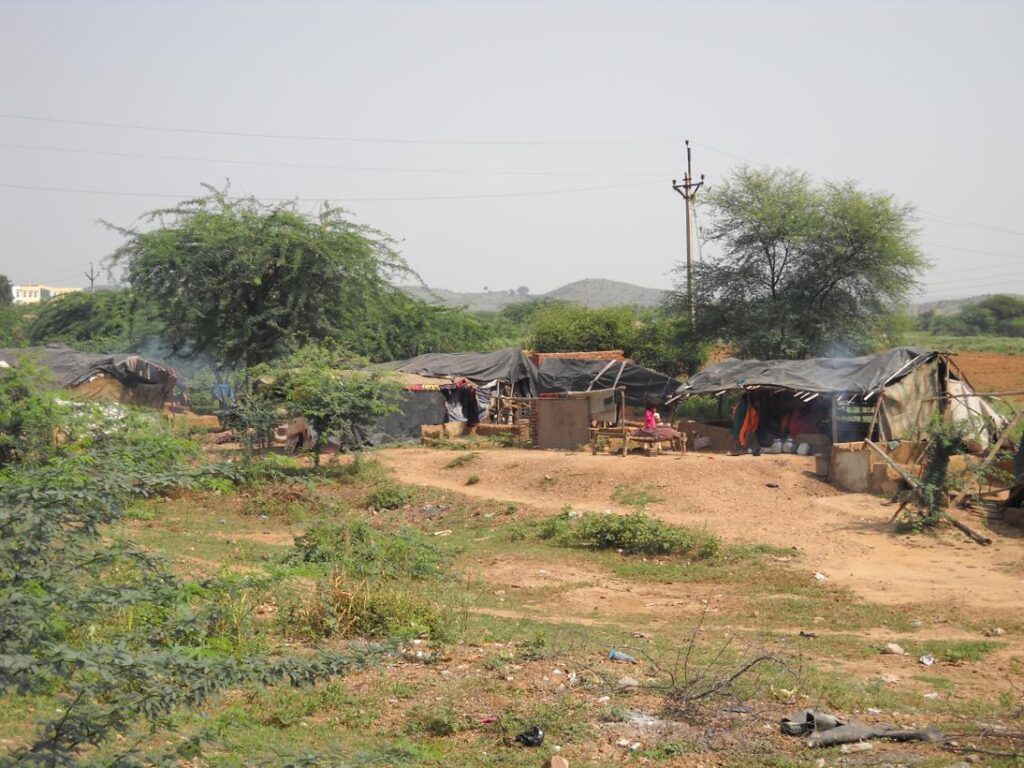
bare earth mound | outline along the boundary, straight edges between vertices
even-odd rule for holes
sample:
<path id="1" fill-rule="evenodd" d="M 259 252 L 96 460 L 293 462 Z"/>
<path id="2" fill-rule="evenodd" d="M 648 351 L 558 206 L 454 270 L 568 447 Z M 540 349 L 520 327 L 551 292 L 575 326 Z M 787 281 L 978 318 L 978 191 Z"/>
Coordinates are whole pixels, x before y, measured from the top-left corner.
<path id="1" fill-rule="evenodd" d="M 444 470 L 452 452 L 411 448 L 382 451 L 379 458 L 404 482 L 455 490 L 471 496 L 523 503 L 555 514 L 567 504 L 580 511 L 626 511 L 630 508 L 612 501 L 618 487 L 630 491 L 646 490 L 662 500 L 649 506 L 649 512 L 672 523 L 708 528 L 727 540 L 800 548 L 810 579 L 815 571 L 824 574 L 834 585 L 847 587 L 869 601 L 892 605 L 955 604 L 966 614 L 1010 615 L 1024 610 L 1024 594 L 1020 589 L 1020 574 L 1024 561 L 1024 539 L 1000 528 L 992 547 L 979 547 L 951 530 L 936 536 L 901 536 L 888 524 L 895 507 L 872 495 L 840 493 L 813 476 L 813 459 L 789 455 L 727 457 L 698 454 L 645 458 L 520 450 L 480 451 L 477 458 L 465 467 Z M 473 486 L 464 484 L 471 473 L 480 479 Z"/>

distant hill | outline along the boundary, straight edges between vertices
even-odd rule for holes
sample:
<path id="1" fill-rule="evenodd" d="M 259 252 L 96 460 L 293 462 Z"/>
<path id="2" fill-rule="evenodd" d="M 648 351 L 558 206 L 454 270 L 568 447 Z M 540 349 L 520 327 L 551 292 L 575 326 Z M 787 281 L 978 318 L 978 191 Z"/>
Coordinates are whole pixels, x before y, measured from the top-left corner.
<path id="1" fill-rule="evenodd" d="M 576 303 L 592 308 L 599 308 L 622 305 L 632 305 L 644 307 L 657 306 L 664 298 L 667 291 L 639 286 L 627 283 L 602 279 L 585 279 L 570 283 L 545 294 L 545 298 Z"/>
<path id="2" fill-rule="evenodd" d="M 591 308 L 625 305 L 648 307 L 657 305 L 663 300 L 666 291 L 605 279 L 585 279 L 570 283 L 544 294 L 521 293 L 517 290 L 494 291 L 471 293 L 460 293 L 443 289 L 425 288 L 421 286 L 401 286 L 405 291 L 414 297 L 428 303 L 454 307 L 465 306 L 471 311 L 498 311 L 506 306 L 538 299 L 559 300 L 578 304 Z"/>

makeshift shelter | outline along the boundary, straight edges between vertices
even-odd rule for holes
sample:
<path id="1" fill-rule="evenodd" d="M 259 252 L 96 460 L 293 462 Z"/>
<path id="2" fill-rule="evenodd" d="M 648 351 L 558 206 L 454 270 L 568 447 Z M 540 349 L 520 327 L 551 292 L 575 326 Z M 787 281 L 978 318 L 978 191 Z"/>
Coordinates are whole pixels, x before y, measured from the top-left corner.
<path id="1" fill-rule="evenodd" d="M 496 382 L 506 383 L 511 390 L 509 394 L 534 397 L 537 393 L 537 370 L 520 348 L 507 348 L 487 353 L 428 353 L 406 360 L 381 365 L 399 372 L 435 378 L 463 378 L 478 385 L 484 385 Z"/>
<path id="2" fill-rule="evenodd" d="M 648 402 L 662 406 L 673 397 L 680 385 L 677 380 L 626 360 L 599 361 L 548 357 L 544 359 L 538 373 L 539 393 L 562 392 L 577 392 L 624 387 L 626 405 L 642 407 Z"/>
<path id="3" fill-rule="evenodd" d="M 908 347 L 894 349 L 875 355 L 852 358 L 822 358 L 769 361 L 726 359 L 700 372 L 678 388 L 676 396 L 684 398 L 702 395 L 720 396 L 731 392 L 744 392 L 749 401 L 759 403 L 770 417 L 778 416 L 785 410 L 800 415 L 804 425 L 826 434 L 835 442 L 868 439 L 883 441 L 919 438 L 936 412 L 942 410 L 948 418 L 968 424 L 969 436 L 984 448 L 1005 422 L 984 399 L 978 396 L 951 358 L 943 353 Z M 776 428 L 776 422 L 770 418 L 760 431 Z"/>
<path id="4" fill-rule="evenodd" d="M 55 384 L 69 391 L 76 399 L 112 401 L 133 405 L 160 408 L 173 392 L 178 377 L 173 370 L 135 354 L 102 355 L 76 351 L 65 345 L 48 345 L 48 346 L 0 350 L 0 361 L 11 367 L 17 367 L 20 360 L 28 358 L 52 372 Z"/>
<path id="5" fill-rule="evenodd" d="M 403 387 L 401 397 L 397 404 L 397 410 L 383 417 L 369 429 L 365 436 L 368 442 L 374 445 L 420 439 L 422 432 L 421 427 L 440 425 L 455 421 L 463 422 L 469 419 L 465 406 L 468 399 L 480 397 L 477 388 L 466 379 L 454 380 L 428 377 L 413 374 L 395 373 Z M 479 405 L 477 413 L 472 415 L 474 420 L 479 419 Z"/>

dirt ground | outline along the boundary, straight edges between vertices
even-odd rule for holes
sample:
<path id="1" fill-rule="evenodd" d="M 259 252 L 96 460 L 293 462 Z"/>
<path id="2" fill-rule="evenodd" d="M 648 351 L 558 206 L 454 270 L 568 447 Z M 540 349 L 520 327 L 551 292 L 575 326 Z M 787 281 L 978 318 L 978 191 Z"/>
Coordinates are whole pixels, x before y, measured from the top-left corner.
<path id="1" fill-rule="evenodd" d="M 996 392 L 1024 390 L 1024 355 L 1010 355 L 988 352 L 961 352 L 953 355 L 954 362 L 961 368 L 968 379 L 977 390 L 984 392 Z"/>
<path id="2" fill-rule="evenodd" d="M 480 451 L 472 463 L 453 469 L 444 469 L 453 452 L 408 447 L 379 452 L 378 457 L 404 482 L 451 490 L 476 497 L 526 504 L 548 513 L 562 510 L 567 504 L 578 511 L 628 511 L 611 499 L 617 488 L 646 489 L 662 499 L 648 508 L 651 513 L 669 522 L 707 528 L 728 541 L 798 548 L 808 579 L 820 572 L 835 586 L 846 587 L 868 601 L 887 605 L 956 606 L 963 615 L 1012 616 L 1024 610 L 1024 592 L 1020 588 L 1020 575 L 1024 568 L 1024 540 L 1019 529 L 994 524 L 994 545 L 982 548 L 953 531 L 909 537 L 896 534 L 889 522 L 896 507 L 875 496 L 840 493 L 813 475 L 813 459 L 794 455 L 726 456 L 703 454 L 622 457 L 582 453 L 520 450 Z M 962 512 L 970 524 L 980 527 L 984 522 Z M 478 482 L 466 486 L 468 476 L 477 475 Z"/>

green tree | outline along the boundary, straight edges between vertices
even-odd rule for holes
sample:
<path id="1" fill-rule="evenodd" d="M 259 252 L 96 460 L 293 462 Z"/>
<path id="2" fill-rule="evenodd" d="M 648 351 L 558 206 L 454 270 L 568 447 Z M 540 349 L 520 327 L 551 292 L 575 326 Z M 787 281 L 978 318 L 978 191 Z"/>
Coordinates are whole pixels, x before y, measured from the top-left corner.
<path id="1" fill-rule="evenodd" d="M 27 331 L 30 343 L 37 344 L 61 341 L 77 347 L 87 347 L 100 351 L 133 351 L 146 338 L 160 335 L 162 327 L 151 307 L 143 304 L 133 292 L 124 290 L 69 294 L 42 305 Z"/>
<path id="2" fill-rule="evenodd" d="M 378 301 L 393 291 L 388 279 L 409 270 L 384 234 L 349 221 L 341 210 L 325 205 L 317 216 L 305 215 L 292 204 L 265 205 L 252 198 L 238 200 L 207 185 L 208 195 L 168 209 L 149 212 L 143 219 L 154 226 L 147 230 L 110 226 L 127 238 L 111 257 L 111 266 L 123 268 L 126 281 L 141 299 L 151 304 L 166 327 L 165 336 L 175 353 L 190 356 L 209 354 L 222 367 L 260 364 L 296 348 L 306 340 L 339 339 L 359 326 Z"/>
<path id="3" fill-rule="evenodd" d="M 704 198 L 711 216 L 705 238 L 721 250 L 718 257 L 695 266 L 695 337 L 708 342 L 723 341 L 742 357 L 797 358 L 840 351 L 856 352 L 890 344 L 898 307 L 904 304 L 926 264 L 915 243 L 910 208 L 895 201 L 890 195 L 861 191 L 852 182 L 813 184 L 807 175 L 792 170 L 740 168 Z M 688 314 L 683 271 L 679 269 L 677 289 L 670 303 L 678 312 Z"/>
<path id="4" fill-rule="evenodd" d="M 315 465 L 319 466 L 321 450 L 330 436 L 339 435 L 344 445 L 357 446 L 361 444 L 360 431 L 370 426 L 379 418 L 395 410 L 399 389 L 397 382 L 374 370 L 358 369 L 359 362 L 344 354 L 325 347 L 311 345 L 302 348 L 276 363 L 257 366 L 248 372 L 249 378 L 271 382 L 270 386 L 289 416 L 305 418 L 315 433 L 313 452 Z"/>
<path id="5" fill-rule="evenodd" d="M 0 274 L 0 307 L 11 305 L 13 302 L 13 285 L 7 276 Z"/>
<path id="6" fill-rule="evenodd" d="M 686 368 L 686 355 L 680 355 L 682 344 L 679 316 L 661 309 L 626 306 L 591 309 L 580 305 L 554 302 L 539 305 L 528 317 L 529 335 L 527 345 L 538 352 L 620 350 L 639 364 L 673 376 Z"/>

